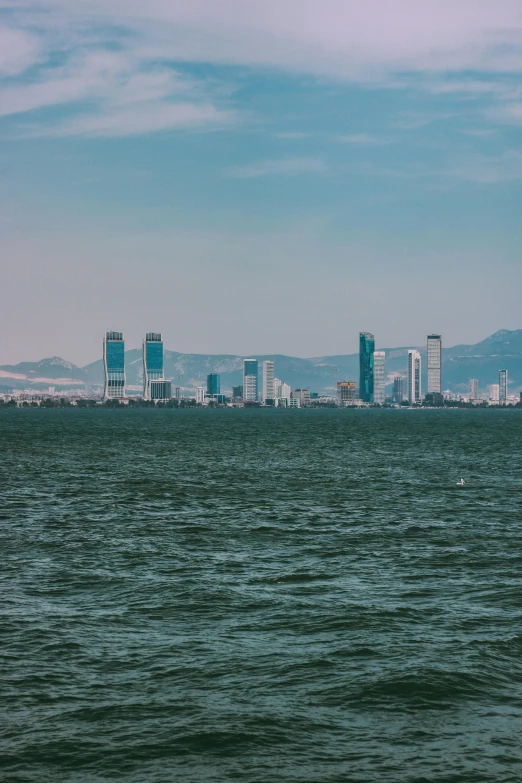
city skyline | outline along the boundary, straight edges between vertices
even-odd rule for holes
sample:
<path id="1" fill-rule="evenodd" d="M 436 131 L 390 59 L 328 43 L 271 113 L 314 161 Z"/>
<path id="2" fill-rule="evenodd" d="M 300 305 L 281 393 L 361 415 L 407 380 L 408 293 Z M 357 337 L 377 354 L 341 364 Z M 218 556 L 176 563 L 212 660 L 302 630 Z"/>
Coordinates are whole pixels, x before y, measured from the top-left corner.
<path id="1" fill-rule="evenodd" d="M 499 362 L 507 369 L 507 398 L 512 399 L 522 387 L 522 330 L 511 332 L 502 329 L 479 344 L 472 346 L 460 345 L 444 349 L 445 378 L 443 392 L 450 397 L 455 393 L 457 398 L 469 389 L 469 378 L 473 373 L 458 365 L 472 361 L 477 365 L 479 389 L 478 400 L 495 398 L 500 392 L 490 393 L 491 388 L 499 388 Z M 291 389 L 305 388 L 341 399 L 343 395 L 339 378 L 352 385 L 360 372 L 360 354 L 301 359 L 279 355 L 251 356 L 250 360 L 258 363 L 255 381 L 258 385 L 257 401 L 270 399 L 266 393 L 266 374 L 264 370 L 268 365 L 272 376 L 275 367 L 282 379 L 273 377 L 274 389 L 290 382 L 290 390 L 282 396 L 288 398 Z M 239 367 L 244 368 L 245 358 L 231 355 L 186 355 L 166 350 L 165 355 L 168 366 L 164 380 L 176 387 L 175 393 L 178 397 L 181 389 L 193 389 L 207 383 L 206 393 L 214 397 L 209 390 L 209 380 L 213 374 L 219 383 L 224 370 L 226 394 L 239 380 Z M 86 383 L 100 385 L 98 365 L 102 367 L 105 386 L 107 382 L 107 370 L 105 357 L 82 369 L 55 356 L 34 364 L 25 362 L 15 366 L 0 366 L 0 391 L 8 392 L 10 388 L 23 388 L 21 371 L 31 373 L 30 385 L 36 382 L 38 388 L 56 386 L 56 393 L 68 383 L 68 375 L 73 386 Z M 384 394 L 386 399 L 393 398 L 397 403 L 400 389 L 398 376 L 402 376 L 403 389 L 407 388 L 407 353 L 413 349 L 392 348 L 376 351 L 374 334 L 362 333 L 363 338 L 369 338 L 371 350 L 368 359 L 378 365 L 381 359 L 384 363 Z M 125 380 L 128 370 L 132 375 L 127 381 L 132 396 L 139 392 L 146 394 L 144 348 L 150 337 L 151 349 L 158 348 L 163 355 L 162 333 L 149 333 L 145 336 L 141 350 L 132 348 L 126 350 L 122 332 L 107 333 L 121 340 L 121 376 Z M 439 361 L 442 349 L 441 334 L 428 334 L 424 347 L 418 346 L 423 357 L 421 379 L 422 390 L 428 389 L 428 357 L 430 345 L 435 346 L 435 369 L 440 380 Z M 155 388 L 154 397 L 159 398 L 168 397 L 167 386 Z M 371 381 L 379 384 L 378 377 L 382 370 L 377 365 L 377 371 Z M 155 375 L 160 375 L 163 358 L 161 354 Z M 243 382 L 240 391 L 235 392 L 234 397 L 243 398 Z M 437 404 L 438 397 L 428 391 L 432 403 Z M 143 369 L 138 378 L 135 371 L 139 369 L 138 356 Z M 379 394 L 372 401 L 379 403 L 383 396 Z M 517 351 L 521 357 L 517 362 Z M 155 340 L 162 345 L 154 345 Z M 281 395 L 274 393 L 276 399 Z"/>

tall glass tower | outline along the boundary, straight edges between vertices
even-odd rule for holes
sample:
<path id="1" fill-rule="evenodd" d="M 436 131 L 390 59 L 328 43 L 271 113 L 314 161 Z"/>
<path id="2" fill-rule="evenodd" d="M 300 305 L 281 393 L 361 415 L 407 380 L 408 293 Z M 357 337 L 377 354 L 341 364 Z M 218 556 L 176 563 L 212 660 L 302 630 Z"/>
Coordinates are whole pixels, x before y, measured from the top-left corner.
<path id="1" fill-rule="evenodd" d="M 155 399 L 152 394 L 153 387 L 155 392 L 157 387 L 152 385 L 152 381 L 164 380 L 163 355 L 163 343 L 161 333 L 146 333 L 143 343 L 143 398 L 147 400 Z"/>
<path id="2" fill-rule="evenodd" d="M 374 387 L 373 402 L 376 404 L 384 404 L 385 400 L 385 382 L 386 378 L 385 369 L 385 351 L 374 351 Z"/>
<path id="3" fill-rule="evenodd" d="M 370 403 L 373 402 L 374 390 L 374 354 L 375 342 L 374 335 L 370 333 L 360 333 L 360 373 L 359 396 L 362 401 Z"/>
<path id="4" fill-rule="evenodd" d="M 213 396 L 211 395 L 216 395 L 220 394 L 220 375 L 217 373 L 211 373 L 207 375 L 207 394 Z"/>
<path id="5" fill-rule="evenodd" d="M 250 358 L 244 360 L 243 385 L 243 399 L 246 401 L 257 401 L 258 397 L 258 361 Z"/>
<path id="6" fill-rule="evenodd" d="M 442 377 L 441 373 L 442 363 L 442 342 L 441 335 L 433 334 L 427 336 L 427 393 L 441 393 L 442 389 Z"/>
<path id="7" fill-rule="evenodd" d="M 122 332 L 108 331 L 105 335 L 103 346 L 104 375 L 105 379 L 104 390 L 104 399 L 116 399 L 125 397 L 125 372 L 124 349 L 124 336 Z"/>
<path id="8" fill-rule="evenodd" d="M 408 399 L 411 404 L 417 404 L 421 402 L 421 397 L 422 393 L 421 386 L 421 354 L 416 350 L 412 349 L 408 351 Z"/>

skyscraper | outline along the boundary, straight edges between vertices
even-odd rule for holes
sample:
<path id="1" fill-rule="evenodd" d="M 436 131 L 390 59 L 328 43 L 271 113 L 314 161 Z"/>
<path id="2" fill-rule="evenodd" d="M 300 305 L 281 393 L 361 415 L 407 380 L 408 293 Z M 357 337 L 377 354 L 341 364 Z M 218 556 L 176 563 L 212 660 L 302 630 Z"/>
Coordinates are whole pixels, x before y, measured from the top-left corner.
<path id="1" fill-rule="evenodd" d="M 220 375 L 216 373 L 212 373 L 207 375 L 207 395 L 215 395 L 220 394 Z"/>
<path id="2" fill-rule="evenodd" d="M 270 360 L 264 360 L 263 363 L 262 397 L 263 403 L 267 400 L 275 400 L 274 379 L 274 362 Z"/>
<path id="3" fill-rule="evenodd" d="M 421 397 L 422 393 L 421 386 L 421 355 L 417 350 L 411 349 L 408 352 L 408 399 L 411 404 L 417 404 L 421 402 Z"/>
<path id="4" fill-rule="evenodd" d="M 507 369 L 502 369 L 499 373 L 499 401 L 501 405 L 506 404 L 507 400 L 508 382 L 508 373 Z"/>
<path id="5" fill-rule="evenodd" d="M 374 351 L 374 383 L 373 402 L 376 404 L 384 404 L 385 400 L 385 382 L 386 378 L 385 373 L 385 352 L 381 351 Z"/>
<path id="6" fill-rule="evenodd" d="M 258 361 L 254 359 L 250 358 L 244 360 L 243 383 L 243 399 L 246 401 L 257 401 L 258 397 Z"/>
<path id="7" fill-rule="evenodd" d="M 393 394 L 392 398 L 394 403 L 400 403 L 403 401 L 404 391 L 403 392 L 404 378 L 401 376 L 395 376 L 393 384 Z"/>
<path id="8" fill-rule="evenodd" d="M 374 350 L 375 344 L 374 335 L 370 333 L 360 333 L 360 353 L 359 357 L 360 367 L 360 375 L 359 394 L 362 401 L 370 403 L 373 402 L 374 386 Z"/>
<path id="9" fill-rule="evenodd" d="M 442 387 L 442 342 L 441 335 L 433 334 L 427 336 L 427 393 L 441 393 Z"/>
<path id="10" fill-rule="evenodd" d="M 478 386 L 478 379 L 471 378 L 469 381 L 469 396 L 470 400 L 475 400 L 479 399 Z"/>
<path id="11" fill-rule="evenodd" d="M 163 348 L 162 335 L 159 333 L 146 333 L 143 342 L 143 350 L 142 354 L 143 364 L 143 399 L 148 400 L 155 399 L 152 393 L 152 381 L 164 380 L 163 355 Z M 156 394 L 161 390 L 160 387 L 155 386 L 154 391 Z"/>
<path id="12" fill-rule="evenodd" d="M 108 331 L 105 335 L 103 346 L 103 353 L 105 384 L 104 395 L 105 399 L 112 399 L 123 398 L 125 395 L 125 373 L 124 350 L 124 337 L 122 332 Z"/>

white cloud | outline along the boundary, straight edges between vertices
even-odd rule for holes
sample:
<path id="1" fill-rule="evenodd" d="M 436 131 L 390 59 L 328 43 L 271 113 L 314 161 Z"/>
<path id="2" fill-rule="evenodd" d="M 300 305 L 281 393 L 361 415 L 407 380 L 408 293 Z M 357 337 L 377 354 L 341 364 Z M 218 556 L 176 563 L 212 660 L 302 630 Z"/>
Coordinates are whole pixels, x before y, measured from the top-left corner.
<path id="1" fill-rule="evenodd" d="M 276 134 L 277 138 L 289 140 L 298 140 L 308 138 L 312 135 L 305 132 L 295 131 L 293 132 L 281 132 Z"/>
<path id="2" fill-rule="evenodd" d="M 459 4 L 451 0 L 366 0 L 362 3 L 339 0 L 234 0 L 147 0 L 60 0 L 19 0 L 16 8 L 29 12 L 36 8 L 46 13 L 49 26 L 67 26 L 80 37 L 90 28 L 94 30 L 105 24 L 136 33 L 135 43 L 151 55 L 172 57 L 178 60 L 268 65 L 344 78 L 371 77 L 377 73 L 417 71 L 478 70 L 520 70 L 522 63 L 522 14 L 519 0 L 460 0 Z M 31 16 L 42 25 L 41 16 Z"/>
<path id="3" fill-rule="evenodd" d="M 522 71 L 522 7 L 519 0 L 422 0 L 367 0 L 363 2 L 336 0 L 169 0 L 19 0 L 16 4 L 1 2 L 10 26 L 0 29 L 0 72 L 12 77 L 32 65 L 41 64 L 21 82 L 0 83 L 1 114 L 28 112 L 51 106 L 73 106 L 83 101 L 92 119 L 65 118 L 62 132 L 120 132 L 122 116 L 134 115 L 129 125 L 138 133 L 167 127 L 222 122 L 229 111 L 224 93 L 202 79 L 191 79 L 194 94 L 178 95 L 187 89 L 178 72 L 191 63 L 275 68 L 284 71 L 390 87 L 412 87 L 436 94 L 488 96 L 490 100 L 504 97 L 502 80 L 507 72 L 516 75 Z M 498 77 L 446 78 L 447 73 L 457 77 L 470 71 Z M 348 143 L 363 144 L 356 133 Z M 141 113 L 156 114 L 146 122 Z M 123 111 L 125 101 L 135 109 Z M 166 67 L 175 65 L 177 76 Z"/>
<path id="4" fill-rule="evenodd" d="M 303 157 L 299 158 L 290 158 L 274 160 L 267 160 L 230 168 L 225 172 L 227 176 L 234 178 L 243 179 L 257 178 L 271 176 L 295 176 L 303 174 L 322 174 L 327 171 L 327 167 L 321 159 L 310 157 Z"/>
<path id="5" fill-rule="evenodd" d="M 40 53 L 38 40 L 33 36 L 20 29 L 14 29 L 10 27 L 0 26 L 0 76 L 12 76 L 18 73 L 22 72 L 37 61 Z"/>
<path id="6" fill-rule="evenodd" d="M 58 125 L 54 129 L 47 127 L 44 133 L 59 136 L 79 135 L 98 136 L 127 136 L 171 129 L 206 127 L 218 128 L 231 123 L 234 116 L 232 112 L 221 112 L 210 104 L 195 104 L 179 102 L 169 104 L 156 101 L 151 101 L 144 103 L 131 104 L 123 107 L 111 108 L 95 114 L 80 115 Z"/>
<path id="7" fill-rule="evenodd" d="M 60 120 L 43 123 L 37 121 L 27 135 L 71 135 L 75 134 L 102 135 L 129 135 L 182 127 L 221 126 L 234 120 L 236 115 L 226 108 L 220 109 L 214 105 L 204 82 L 192 79 L 168 67 L 141 63 L 128 52 L 95 51 L 73 56 L 64 66 L 42 68 L 37 80 L 24 84 L 9 84 L 0 90 L 0 116 L 19 115 L 51 107 L 66 106 L 74 108 L 74 114 Z"/>
<path id="8" fill-rule="evenodd" d="M 380 136 L 364 133 L 360 133 L 354 134 L 343 135 L 336 137 L 336 140 L 340 142 L 357 146 L 380 146 L 387 145 L 393 142 L 393 139 L 388 137 Z"/>
<path id="9" fill-rule="evenodd" d="M 466 158 L 446 173 L 463 180 L 483 184 L 492 184 L 522 179 L 522 153 L 517 150 L 509 150 L 498 156 L 474 155 Z"/>

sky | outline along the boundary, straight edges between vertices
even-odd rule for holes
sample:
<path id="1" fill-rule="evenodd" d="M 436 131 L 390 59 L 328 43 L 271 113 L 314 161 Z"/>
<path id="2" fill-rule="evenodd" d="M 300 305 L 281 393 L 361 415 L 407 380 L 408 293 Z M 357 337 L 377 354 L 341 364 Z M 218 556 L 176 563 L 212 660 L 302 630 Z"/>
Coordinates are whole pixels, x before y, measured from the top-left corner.
<path id="1" fill-rule="evenodd" d="M 33 361 L 56 354 L 81 366 L 100 357 L 104 331 L 124 330 L 127 347 L 138 347 L 145 331 L 162 331 L 166 348 L 188 353 L 285 354 L 303 357 L 356 352 L 359 330 L 374 332 L 378 347 L 420 345 L 428 332 L 441 332 L 446 345 L 477 342 L 498 329 L 522 329 L 522 2 L 516 0 L 190 0 L 0 0 L 0 311 L 2 318 L 0 364 Z"/>

